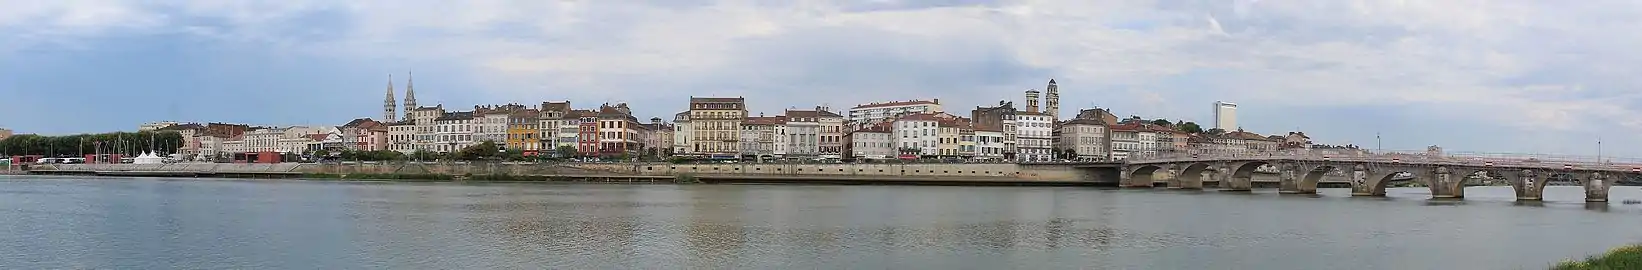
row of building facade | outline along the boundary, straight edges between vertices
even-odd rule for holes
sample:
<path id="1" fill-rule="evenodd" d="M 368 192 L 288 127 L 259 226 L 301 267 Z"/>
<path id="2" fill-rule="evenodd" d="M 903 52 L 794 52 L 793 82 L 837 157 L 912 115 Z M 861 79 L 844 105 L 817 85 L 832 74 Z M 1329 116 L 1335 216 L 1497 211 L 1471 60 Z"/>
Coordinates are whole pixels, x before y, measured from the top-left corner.
<path id="1" fill-rule="evenodd" d="M 418 152 L 451 153 L 487 141 L 531 155 L 598 157 L 642 155 L 677 156 L 722 159 L 770 158 L 825 159 L 862 158 L 866 159 L 937 158 L 1024 161 L 1048 161 L 1058 159 L 1121 160 L 1135 154 L 1201 149 L 1226 150 L 1264 150 L 1311 145 L 1302 133 L 1266 137 L 1240 130 L 1223 134 L 1189 134 L 1170 126 L 1153 124 L 1136 118 L 1120 119 L 1103 108 L 1084 109 L 1066 119 L 1060 116 L 1058 86 L 1050 79 L 1045 109 L 1039 107 L 1039 91 L 1026 91 L 1026 108 L 1018 110 L 1011 101 L 1000 101 L 994 106 L 979 106 L 962 116 L 946 112 L 938 99 L 860 104 L 841 113 L 824 106 L 802 109 L 787 109 L 776 115 L 750 114 L 743 97 L 691 97 L 685 110 L 673 115 L 671 123 L 657 117 L 641 123 L 626 103 L 603 104 L 591 109 L 575 109 L 569 101 L 550 101 L 531 106 L 516 104 L 474 106 L 470 109 L 450 110 L 441 105 L 417 106 L 413 82 L 407 83 L 402 113 L 390 80 L 381 119 L 359 118 L 339 126 L 256 127 L 221 123 L 191 124 L 164 122 L 144 124 L 140 129 L 180 131 L 188 140 L 179 153 L 208 157 L 247 152 L 310 152 L 319 150 L 396 151 L 408 154 Z"/>

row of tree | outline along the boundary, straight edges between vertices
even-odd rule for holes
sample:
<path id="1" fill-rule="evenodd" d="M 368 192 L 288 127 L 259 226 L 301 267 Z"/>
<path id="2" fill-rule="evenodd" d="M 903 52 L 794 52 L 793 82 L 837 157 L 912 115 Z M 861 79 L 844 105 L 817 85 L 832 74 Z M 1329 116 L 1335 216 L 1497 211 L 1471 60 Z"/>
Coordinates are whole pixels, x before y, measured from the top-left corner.
<path id="1" fill-rule="evenodd" d="M 115 133 L 85 134 L 58 136 L 44 136 L 31 134 L 15 135 L 0 141 L 0 155 L 10 156 L 15 155 L 38 155 L 50 157 L 63 157 L 97 153 L 108 154 L 123 154 L 129 156 L 135 156 L 141 153 L 152 151 L 162 155 L 171 154 L 184 143 L 182 136 L 175 132 L 113 132 Z"/>

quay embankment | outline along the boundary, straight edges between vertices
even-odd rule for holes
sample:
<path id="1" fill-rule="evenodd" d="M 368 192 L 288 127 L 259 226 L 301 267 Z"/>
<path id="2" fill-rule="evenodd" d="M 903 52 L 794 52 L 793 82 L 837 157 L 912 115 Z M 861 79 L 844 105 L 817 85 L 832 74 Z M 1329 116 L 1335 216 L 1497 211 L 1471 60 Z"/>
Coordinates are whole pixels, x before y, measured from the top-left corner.
<path id="1" fill-rule="evenodd" d="M 372 163 L 186 164 L 60 164 L 36 166 L 29 170 L 28 174 L 51 175 L 150 177 L 275 178 L 288 179 L 379 181 L 451 181 L 673 183 L 736 184 L 929 185 L 988 186 L 1116 186 L 1118 173 L 1115 169 L 1091 168 L 1062 165 L 1003 164 L 783 164 L 749 163 L 714 164 L 620 163 L 409 163 Z"/>

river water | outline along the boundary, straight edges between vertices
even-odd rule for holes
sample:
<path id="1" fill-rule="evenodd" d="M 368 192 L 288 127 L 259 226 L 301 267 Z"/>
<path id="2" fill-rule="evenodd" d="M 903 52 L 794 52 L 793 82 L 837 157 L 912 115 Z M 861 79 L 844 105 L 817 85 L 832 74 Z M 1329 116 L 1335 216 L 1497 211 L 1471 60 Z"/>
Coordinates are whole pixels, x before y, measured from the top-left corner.
<path id="1" fill-rule="evenodd" d="M 1347 189 L 1326 189 L 1318 196 L 1277 195 L 1274 189 L 1244 193 L 1078 188 L 711 185 L 438 184 L 111 178 L 86 179 L 0 176 L 0 269 L 824 269 L 1543 269 L 1555 261 L 1598 253 L 1618 245 L 1642 241 L 1642 206 L 1618 203 L 1626 199 L 1642 199 L 1642 187 L 1616 187 L 1612 204 L 1587 205 L 1578 187 L 1551 187 L 1545 203 L 1514 203 L 1508 187 L 1471 187 L 1466 201 L 1430 201 L 1423 189 L 1392 189 L 1388 198 L 1351 198 Z"/>

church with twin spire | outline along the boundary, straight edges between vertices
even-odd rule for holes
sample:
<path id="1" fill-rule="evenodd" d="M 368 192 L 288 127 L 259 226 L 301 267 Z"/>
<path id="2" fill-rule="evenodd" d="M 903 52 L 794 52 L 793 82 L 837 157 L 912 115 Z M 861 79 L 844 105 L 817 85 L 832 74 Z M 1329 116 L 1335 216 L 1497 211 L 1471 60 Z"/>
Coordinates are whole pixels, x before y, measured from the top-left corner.
<path id="1" fill-rule="evenodd" d="M 399 121 L 398 112 L 399 107 L 395 98 L 395 91 L 392 80 L 392 77 L 390 73 L 383 108 L 383 122 L 394 122 Z M 415 97 L 414 86 L 414 79 L 412 75 L 407 77 L 406 91 L 404 101 L 404 119 L 408 120 L 412 119 L 411 112 L 418 107 Z"/>

